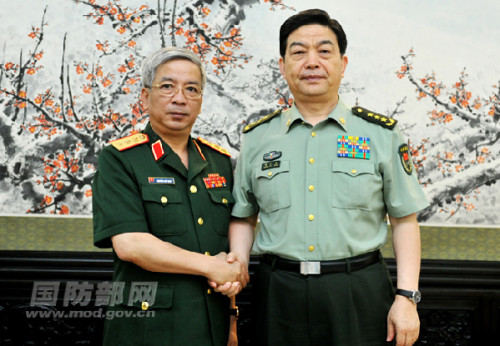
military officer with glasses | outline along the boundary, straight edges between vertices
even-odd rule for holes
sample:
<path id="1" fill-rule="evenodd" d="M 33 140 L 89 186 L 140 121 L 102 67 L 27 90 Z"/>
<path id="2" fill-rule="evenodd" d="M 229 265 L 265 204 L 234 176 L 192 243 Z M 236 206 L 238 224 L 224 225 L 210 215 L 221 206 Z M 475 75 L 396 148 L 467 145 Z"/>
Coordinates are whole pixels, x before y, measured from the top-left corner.
<path id="1" fill-rule="evenodd" d="M 229 226 L 231 209 L 234 202 L 231 191 L 233 184 L 232 169 L 229 153 L 224 149 L 201 138 L 192 138 L 190 134 L 201 108 L 205 78 L 204 68 L 198 56 L 186 49 L 171 47 L 159 50 L 144 60 L 141 99 L 145 110 L 149 115 L 149 122 L 143 131 L 115 140 L 102 150 L 93 183 L 93 208 L 94 242 L 97 247 L 112 248 L 114 263 L 113 285 L 108 306 L 108 316 L 118 316 L 105 321 L 104 334 L 104 345 L 198 345 L 217 346 L 237 344 L 234 300 L 214 291 L 208 284 L 208 280 L 220 283 L 232 282 L 243 286 L 248 280 L 247 267 L 240 262 L 227 259 Z"/>

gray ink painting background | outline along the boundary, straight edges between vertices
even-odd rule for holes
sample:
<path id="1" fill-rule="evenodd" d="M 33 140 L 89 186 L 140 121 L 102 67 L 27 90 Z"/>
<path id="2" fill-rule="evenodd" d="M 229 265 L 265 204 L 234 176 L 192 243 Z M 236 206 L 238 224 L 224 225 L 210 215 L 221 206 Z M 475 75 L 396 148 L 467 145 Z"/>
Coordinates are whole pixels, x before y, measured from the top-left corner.
<path id="1" fill-rule="evenodd" d="M 396 118 L 409 139 L 419 179 L 433 207 L 420 214 L 421 221 L 429 224 L 464 225 L 499 225 L 497 202 L 500 198 L 500 139 L 499 122 L 500 44 L 500 26 L 496 24 L 500 4 L 494 1 L 408 1 L 300 1 L 296 0 L 144 1 L 130 0 L 112 1 L 29 0 L 20 2 L 3 1 L 0 22 L 1 31 L 0 74 L 0 215 L 51 214 L 91 215 L 91 182 L 98 154 L 107 141 L 142 130 L 147 120 L 137 103 L 140 90 L 140 64 L 143 57 L 165 45 L 188 46 L 203 53 L 208 75 L 202 112 L 192 133 L 228 148 L 235 159 L 238 154 L 242 126 L 278 108 L 286 108 L 292 100 L 278 69 L 278 34 L 281 23 L 297 11 L 315 7 L 325 9 L 343 25 L 349 41 L 347 52 L 349 62 L 340 94 L 349 105 L 359 105 Z M 332 140 L 332 150 L 336 150 L 336 142 Z"/>

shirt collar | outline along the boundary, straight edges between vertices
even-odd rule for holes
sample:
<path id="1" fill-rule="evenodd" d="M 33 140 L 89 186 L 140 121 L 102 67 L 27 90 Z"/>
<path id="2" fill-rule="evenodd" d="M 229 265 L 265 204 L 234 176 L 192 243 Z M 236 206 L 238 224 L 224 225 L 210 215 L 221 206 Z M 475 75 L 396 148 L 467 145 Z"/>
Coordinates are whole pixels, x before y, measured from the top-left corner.
<path id="1" fill-rule="evenodd" d="M 350 108 L 347 107 L 339 95 L 339 100 L 337 104 L 332 111 L 328 115 L 327 119 L 332 119 L 341 126 L 344 131 L 347 131 L 347 122 L 351 112 Z M 304 118 L 294 103 L 291 108 L 283 112 L 281 120 L 283 129 L 286 134 L 294 124 L 304 122 Z"/>

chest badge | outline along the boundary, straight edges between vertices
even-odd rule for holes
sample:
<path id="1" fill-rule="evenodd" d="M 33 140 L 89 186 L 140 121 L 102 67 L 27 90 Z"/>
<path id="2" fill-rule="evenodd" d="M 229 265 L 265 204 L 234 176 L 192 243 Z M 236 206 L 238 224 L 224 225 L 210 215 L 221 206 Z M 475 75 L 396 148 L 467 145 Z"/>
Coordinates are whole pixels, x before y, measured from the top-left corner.
<path id="1" fill-rule="evenodd" d="M 172 177 L 148 177 L 148 183 L 151 184 L 162 184 L 175 185 L 175 179 Z"/>
<path id="2" fill-rule="evenodd" d="M 277 159 L 281 157 L 282 156 L 282 152 L 280 151 L 270 151 L 272 152 L 265 153 L 263 157 L 263 160 L 266 161 L 272 161 Z"/>
<path id="3" fill-rule="evenodd" d="M 408 175 L 412 175 L 412 165 L 410 156 L 408 146 L 407 144 L 403 144 L 399 147 L 398 151 L 402 165 L 404 170 Z"/>
<path id="4" fill-rule="evenodd" d="M 362 159 L 370 159 L 370 137 L 347 136 L 339 135 L 338 140 L 337 157 L 344 157 Z"/>
<path id="5" fill-rule="evenodd" d="M 207 189 L 215 188 L 226 187 L 226 178 L 223 176 L 219 176 L 218 172 L 213 174 L 209 174 L 208 177 L 204 177 L 203 180 Z"/>

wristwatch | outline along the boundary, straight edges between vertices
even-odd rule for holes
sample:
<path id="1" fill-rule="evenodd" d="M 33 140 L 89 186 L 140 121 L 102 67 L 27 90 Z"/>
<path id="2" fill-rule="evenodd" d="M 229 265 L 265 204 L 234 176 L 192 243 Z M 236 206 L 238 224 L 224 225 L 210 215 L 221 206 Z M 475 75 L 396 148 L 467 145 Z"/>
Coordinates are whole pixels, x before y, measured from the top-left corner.
<path id="1" fill-rule="evenodd" d="M 235 316 L 237 320 L 239 316 L 239 310 L 238 306 L 235 306 L 235 308 L 230 308 L 230 316 Z"/>
<path id="2" fill-rule="evenodd" d="M 415 304 L 419 303 L 421 300 L 421 292 L 417 290 L 416 291 L 412 291 L 400 289 L 396 289 L 396 293 L 397 295 L 401 295 L 406 297 L 412 301 Z"/>

